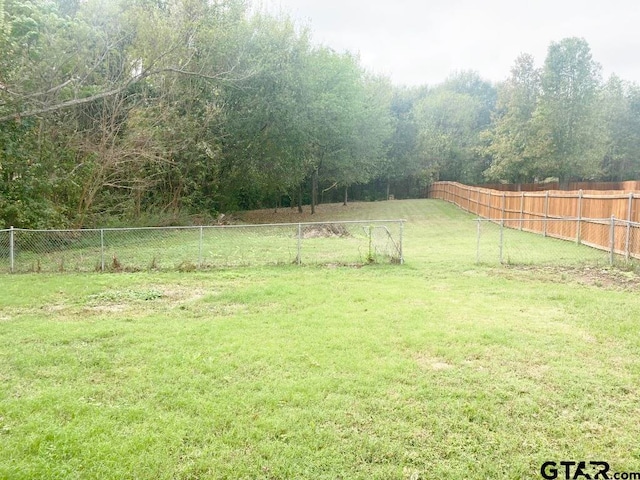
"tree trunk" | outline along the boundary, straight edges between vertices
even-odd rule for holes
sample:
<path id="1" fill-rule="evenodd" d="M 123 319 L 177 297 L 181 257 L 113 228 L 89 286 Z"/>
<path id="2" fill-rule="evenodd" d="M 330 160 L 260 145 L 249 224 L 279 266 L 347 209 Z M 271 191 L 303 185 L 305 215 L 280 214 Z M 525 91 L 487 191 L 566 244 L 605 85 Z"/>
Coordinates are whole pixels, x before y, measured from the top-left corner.
<path id="1" fill-rule="evenodd" d="M 387 178 L 386 187 L 386 195 L 385 199 L 388 200 L 390 195 L 390 180 L 391 179 Z"/>
<path id="2" fill-rule="evenodd" d="M 299 186 L 297 201 L 298 213 L 302 214 L 303 212 L 302 206 L 302 202 L 303 188 L 301 183 Z"/>
<path id="3" fill-rule="evenodd" d="M 559 190 L 563 190 L 564 191 L 568 190 L 569 184 L 569 178 L 567 177 L 562 177 L 560 178 L 559 179 Z"/>
<path id="4" fill-rule="evenodd" d="M 345 186 L 344 189 L 344 201 L 343 205 L 346 206 L 347 206 L 348 202 L 348 186 Z"/>
<path id="5" fill-rule="evenodd" d="M 311 210 L 311 214 L 315 214 L 315 208 L 317 204 L 318 182 L 318 168 L 316 168 L 313 173 L 312 178 L 312 189 Z"/>

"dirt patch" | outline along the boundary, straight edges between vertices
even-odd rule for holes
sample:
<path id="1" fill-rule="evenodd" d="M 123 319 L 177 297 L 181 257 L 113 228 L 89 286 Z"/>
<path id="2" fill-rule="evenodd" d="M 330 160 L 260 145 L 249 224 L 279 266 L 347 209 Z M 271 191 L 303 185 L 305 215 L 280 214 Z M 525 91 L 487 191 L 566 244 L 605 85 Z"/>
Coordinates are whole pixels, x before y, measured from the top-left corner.
<path id="1" fill-rule="evenodd" d="M 351 235 L 344 225 L 336 224 L 322 224 L 320 225 L 311 225 L 307 226 L 302 229 L 302 238 L 306 239 L 317 238 L 330 238 L 347 237 Z"/>
<path id="2" fill-rule="evenodd" d="M 362 204 L 358 202 L 353 202 L 346 206 L 341 203 L 323 204 L 316 206 L 316 214 L 311 214 L 310 205 L 303 206 L 303 212 L 299 213 L 297 208 L 290 208 L 268 209 L 239 212 L 236 215 L 237 220 L 249 224 L 288 223 L 299 223 L 312 222 L 333 221 L 343 219 L 348 219 L 359 218 L 358 212 Z"/>
<path id="3" fill-rule="evenodd" d="M 359 269 L 363 268 L 364 265 L 361 263 L 330 263 L 323 266 L 330 269 L 344 268 L 348 268 Z"/>
<path id="4" fill-rule="evenodd" d="M 122 311 L 132 304 L 151 303 L 159 301 L 163 303 L 169 302 L 173 303 L 178 302 L 189 302 L 198 300 L 204 297 L 208 292 L 200 288 L 194 288 L 187 286 L 176 286 L 166 287 L 161 286 L 135 289 L 118 289 L 108 290 L 88 296 L 89 308 L 98 311 Z"/>
<path id="5" fill-rule="evenodd" d="M 111 304 L 109 305 L 97 305 L 85 307 L 85 311 L 101 313 L 120 313 L 130 309 L 129 305 L 123 304 Z"/>
<path id="6" fill-rule="evenodd" d="M 437 357 L 433 357 L 427 354 L 423 353 L 416 355 L 416 361 L 419 367 L 423 369 L 440 371 L 438 370 L 447 370 L 453 368 L 453 366 L 442 359 Z"/>
<path id="7" fill-rule="evenodd" d="M 574 283 L 607 289 L 620 290 L 640 290 L 640 276 L 633 271 L 613 267 L 579 266 L 572 267 L 568 266 L 506 266 L 494 271 L 497 275 L 516 278 L 528 277 L 532 279 L 539 279 L 550 282 L 565 283 Z"/>
<path id="8" fill-rule="evenodd" d="M 164 287 L 160 289 L 164 297 L 171 301 L 196 301 L 202 299 L 205 295 L 217 293 L 217 292 L 207 290 L 200 288 L 196 288 L 185 286 L 174 286 L 170 287 Z"/>

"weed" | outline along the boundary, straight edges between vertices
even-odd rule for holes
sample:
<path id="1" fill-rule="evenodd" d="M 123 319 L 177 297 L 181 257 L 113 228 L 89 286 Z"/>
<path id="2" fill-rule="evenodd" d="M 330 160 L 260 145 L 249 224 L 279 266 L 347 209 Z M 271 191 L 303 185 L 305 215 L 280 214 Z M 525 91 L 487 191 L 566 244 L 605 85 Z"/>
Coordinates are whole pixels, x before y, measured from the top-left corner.
<path id="1" fill-rule="evenodd" d="M 116 290 L 111 290 L 95 294 L 89 296 L 89 301 L 93 303 L 118 303 L 136 301 L 147 301 L 159 299 L 163 297 L 163 293 L 159 290 L 151 288 L 151 289 L 134 290 L 130 289 Z"/>
<path id="2" fill-rule="evenodd" d="M 195 263 L 188 261 L 183 261 L 178 265 L 177 270 L 180 272 L 192 272 L 197 270 L 197 266 Z"/>

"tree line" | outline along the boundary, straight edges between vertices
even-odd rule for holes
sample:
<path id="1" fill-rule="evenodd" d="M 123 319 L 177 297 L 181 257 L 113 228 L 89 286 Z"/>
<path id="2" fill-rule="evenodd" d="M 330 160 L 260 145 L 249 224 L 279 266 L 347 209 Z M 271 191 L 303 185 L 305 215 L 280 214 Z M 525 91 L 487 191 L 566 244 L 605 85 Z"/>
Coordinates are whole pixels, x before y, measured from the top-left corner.
<path id="1" fill-rule="evenodd" d="M 458 72 L 437 86 L 402 87 L 361 67 L 358 56 L 313 44 L 310 31 L 285 16 L 262 13 L 244 0 L 0 0 L 0 225 L 32 228 L 103 225 L 115 222 L 155 223 L 191 215 L 207 216 L 242 209 L 310 204 L 313 212 L 319 201 L 418 196 L 432 180 L 527 182 L 555 176 L 561 180 L 638 178 L 640 167 L 640 89 L 614 76 L 604 83 L 585 39 L 567 38 L 550 46 L 543 67 L 537 69 L 530 54 L 518 57 L 508 80 L 494 85 L 473 72 Z"/>

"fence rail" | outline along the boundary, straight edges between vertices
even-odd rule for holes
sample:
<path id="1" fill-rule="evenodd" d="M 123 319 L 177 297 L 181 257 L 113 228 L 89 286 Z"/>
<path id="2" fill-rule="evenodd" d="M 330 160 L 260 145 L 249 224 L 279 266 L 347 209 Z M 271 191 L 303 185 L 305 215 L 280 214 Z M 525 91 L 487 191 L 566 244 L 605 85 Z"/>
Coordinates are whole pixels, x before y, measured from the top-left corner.
<path id="1" fill-rule="evenodd" d="M 240 265 L 359 263 L 384 262 L 403 263 L 403 236 L 404 220 L 378 220 L 374 221 L 351 221 L 283 224 L 129 228 L 115 228 L 68 230 L 29 230 L 14 228 L 0 231 L 0 269 L 10 273 L 29 272 L 100 271 L 128 271 L 173 269 L 187 270 Z"/>
<path id="2" fill-rule="evenodd" d="M 464 210 L 503 225 L 508 228 L 537 233 L 547 237 L 569 240 L 601 250 L 611 251 L 628 259 L 640 257 L 640 210 L 639 206 L 640 194 L 635 193 L 582 191 L 508 192 L 468 186 L 453 182 L 435 182 L 430 191 L 429 197 L 444 200 L 454 204 Z"/>
<path id="3" fill-rule="evenodd" d="M 609 191 L 640 192 L 640 181 L 633 181 L 609 182 L 569 182 L 563 189 L 561 184 L 557 181 L 550 182 L 536 183 L 504 184 L 484 184 L 478 187 L 492 190 L 517 192 L 524 191 L 537 191 L 556 190 L 577 191 L 581 190 L 600 191 Z"/>

